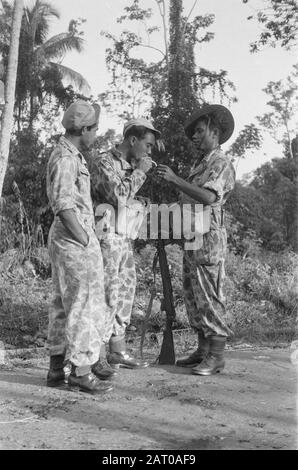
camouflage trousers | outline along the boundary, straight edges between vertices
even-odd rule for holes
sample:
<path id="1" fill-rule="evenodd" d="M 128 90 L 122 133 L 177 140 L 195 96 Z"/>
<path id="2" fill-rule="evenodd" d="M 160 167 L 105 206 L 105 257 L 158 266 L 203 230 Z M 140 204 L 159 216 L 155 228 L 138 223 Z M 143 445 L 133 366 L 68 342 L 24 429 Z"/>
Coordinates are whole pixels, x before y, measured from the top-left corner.
<path id="1" fill-rule="evenodd" d="M 52 226 L 49 237 L 49 251 L 52 268 L 52 276 L 54 291 L 53 300 L 50 307 L 49 314 L 48 347 L 51 355 L 65 354 L 65 359 L 70 361 L 77 366 L 89 366 L 95 363 L 98 359 L 103 337 L 105 320 L 104 278 L 102 258 L 99 243 L 92 228 L 88 229 L 89 241 L 87 248 L 71 238 L 66 232 L 61 222 L 56 221 Z"/>
<path id="2" fill-rule="evenodd" d="M 185 251 L 183 261 L 183 280 L 184 300 L 189 321 L 192 328 L 203 331 L 205 337 L 212 335 L 216 335 L 229 336 L 232 332 L 225 322 L 226 309 L 225 308 L 225 301 L 222 290 L 225 276 L 224 263 L 224 259 L 213 265 L 201 264 L 197 262 L 195 251 Z"/>
<path id="3" fill-rule="evenodd" d="M 132 245 L 132 241 L 114 233 L 113 235 L 100 239 L 100 244 L 102 253 L 104 268 L 105 289 L 107 309 L 104 340 L 107 344 L 112 335 L 122 337 L 124 337 L 126 328 L 130 321 L 136 286 L 136 272 Z"/>

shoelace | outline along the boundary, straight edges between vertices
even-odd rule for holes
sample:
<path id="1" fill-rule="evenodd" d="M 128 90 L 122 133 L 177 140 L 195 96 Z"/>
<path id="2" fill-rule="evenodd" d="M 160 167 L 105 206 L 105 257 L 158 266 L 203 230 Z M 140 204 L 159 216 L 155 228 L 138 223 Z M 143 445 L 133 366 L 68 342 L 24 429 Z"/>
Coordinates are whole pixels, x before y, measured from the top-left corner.
<path id="1" fill-rule="evenodd" d="M 96 377 L 92 372 L 88 374 L 88 379 L 91 381 L 89 382 L 94 382 L 96 379 Z"/>
<path id="2" fill-rule="evenodd" d="M 107 360 L 105 359 L 104 359 L 100 361 L 100 366 L 103 368 L 107 369 L 111 369 L 111 368 Z"/>

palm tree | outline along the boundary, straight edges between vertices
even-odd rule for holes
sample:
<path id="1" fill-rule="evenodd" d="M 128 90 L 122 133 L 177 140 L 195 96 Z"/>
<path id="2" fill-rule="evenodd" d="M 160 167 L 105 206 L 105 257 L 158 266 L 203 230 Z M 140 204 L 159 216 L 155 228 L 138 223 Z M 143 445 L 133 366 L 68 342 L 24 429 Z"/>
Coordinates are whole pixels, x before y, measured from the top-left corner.
<path id="1" fill-rule="evenodd" d="M 61 99 L 61 90 L 65 90 L 62 80 L 67 80 L 76 87 L 78 91 L 85 93 L 89 92 L 90 88 L 87 82 L 81 74 L 61 64 L 66 53 L 73 50 L 81 52 L 83 48 L 83 39 L 77 28 L 77 22 L 72 20 L 69 25 L 68 31 L 54 36 L 48 39 L 50 19 L 61 17 L 58 12 L 50 3 L 40 0 L 36 0 L 34 6 L 25 8 L 22 23 L 20 42 L 18 73 L 16 88 L 16 110 L 19 130 L 23 117 L 27 115 L 30 128 L 31 127 L 45 98 L 51 94 Z M 4 8 L 9 6 L 2 1 Z"/>
<path id="2" fill-rule="evenodd" d="M 6 170 L 9 152 L 10 139 L 13 121 L 13 112 L 15 93 L 18 59 L 19 41 L 23 8 L 23 0 L 15 0 L 14 4 L 12 24 L 10 42 L 8 62 L 5 91 L 5 104 L 3 116 L 1 123 L 0 136 L 0 199 L 1 199 L 3 183 Z"/>

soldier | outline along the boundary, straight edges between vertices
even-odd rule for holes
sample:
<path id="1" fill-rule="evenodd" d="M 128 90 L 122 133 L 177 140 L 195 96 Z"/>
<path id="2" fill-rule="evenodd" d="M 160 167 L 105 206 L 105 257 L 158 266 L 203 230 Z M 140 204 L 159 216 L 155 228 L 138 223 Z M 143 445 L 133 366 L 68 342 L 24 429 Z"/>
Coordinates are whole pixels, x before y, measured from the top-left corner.
<path id="1" fill-rule="evenodd" d="M 146 174 L 152 166 L 151 153 L 160 134 L 148 120 L 140 118 L 128 121 L 124 126 L 123 134 L 124 140 L 115 148 L 99 156 L 94 161 L 94 169 L 92 173 L 92 190 L 97 203 L 111 204 L 116 216 L 108 220 L 106 216 L 96 223 L 96 232 L 99 238 L 103 257 L 105 277 L 106 298 L 108 313 L 105 331 L 105 342 L 109 344 L 109 354 L 107 363 L 105 345 L 101 351 L 100 358 L 97 365 L 97 373 L 104 375 L 109 373 L 109 369 L 123 367 L 134 369 L 149 366 L 146 361 L 138 360 L 126 353 L 125 334 L 126 328 L 130 321 L 136 285 L 136 276 L 132 242 L 127 233 L 125 221 L 130 222 L 133 217 L 133 205 L 135 201 L 134 197 L 146 180 Z"/>
<path id="2" fill-rule="evenodd" d="M 224 367 L 223 353 L 227 336 L 232 333 L 225 321 L 225 306 L 222 291 L 224 276 L 224 264 L 227 240 L 224 224 L 224 213 L 223 206 L 235 184 L 235 171 L 230 161 L 221 150 L 220 145 L 227 141 L 232 134 L 234 127 L 234 119 L 229 110 L 220 105 L 205 105 L 191 116 L 185 127 L 186 134 L 193 142 L 198 152 L 198 157 L 187 180 L 183 180 L 168 167 L 160 164 L 157 169 L 157 175 L 174 184 L 182 192 L 180 204 L 203 204 L 205 209 L 210 208 L 210 231 L 204 234 L 201 248 L 193 250 L 184 250 L 183 267 L 183 283 L 185 303 L 190 324 L 198 333 L 198 349 L 187 358 L 178 360 L 176 364 L 182 367 L 192 367 L 192 373 L 200 375 L 210 375 L 221 371 Z"/>
<path id="3" fill-rule="evenodd" d="M 47 377 L 47 386 L 58 386 L 64 383 L 65 378 L 63 366 L 67 360 L 71 363 L 71 370 L 68 380 L 69 386 L 85 392 L 107 392 L 112 388 L 104 384 L 91 372 L 91 368 L 97 361 L 102 341 L 105 320 L 104 295 L 103 263 L 99 244 L 94 231 L 95 225 L 90 190 L 90 177 L 86 162 L 81 151 L 90 147 L 95 141 L 100 109 L 99 105 L 92 105 L 82 100 L 78 100 L 69 106 L 64 115 L 62 124 L 66 130 L 50 157 L 47 168 L 47 194 L 55 217 L 50 230 L 48 246 L 51 260 L 54 295 L 49 314 L 48 346 L 50 353 L 50 367 Z"/>

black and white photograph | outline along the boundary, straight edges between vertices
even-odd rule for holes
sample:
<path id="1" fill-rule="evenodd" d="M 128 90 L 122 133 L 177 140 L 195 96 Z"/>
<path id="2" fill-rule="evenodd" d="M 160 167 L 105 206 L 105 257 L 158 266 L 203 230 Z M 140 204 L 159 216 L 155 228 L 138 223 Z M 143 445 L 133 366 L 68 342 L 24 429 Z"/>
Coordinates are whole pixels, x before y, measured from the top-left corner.
<path id="1" fill-rule="evenodd" d="M 196 466 L 221 461 L 223 451 L 298 450 L 298 25 L 298 3 L 293 0 L 0 0 L 0 450 L 83 451 L 82 464 L 134 467 L 146 465 Z"/>

